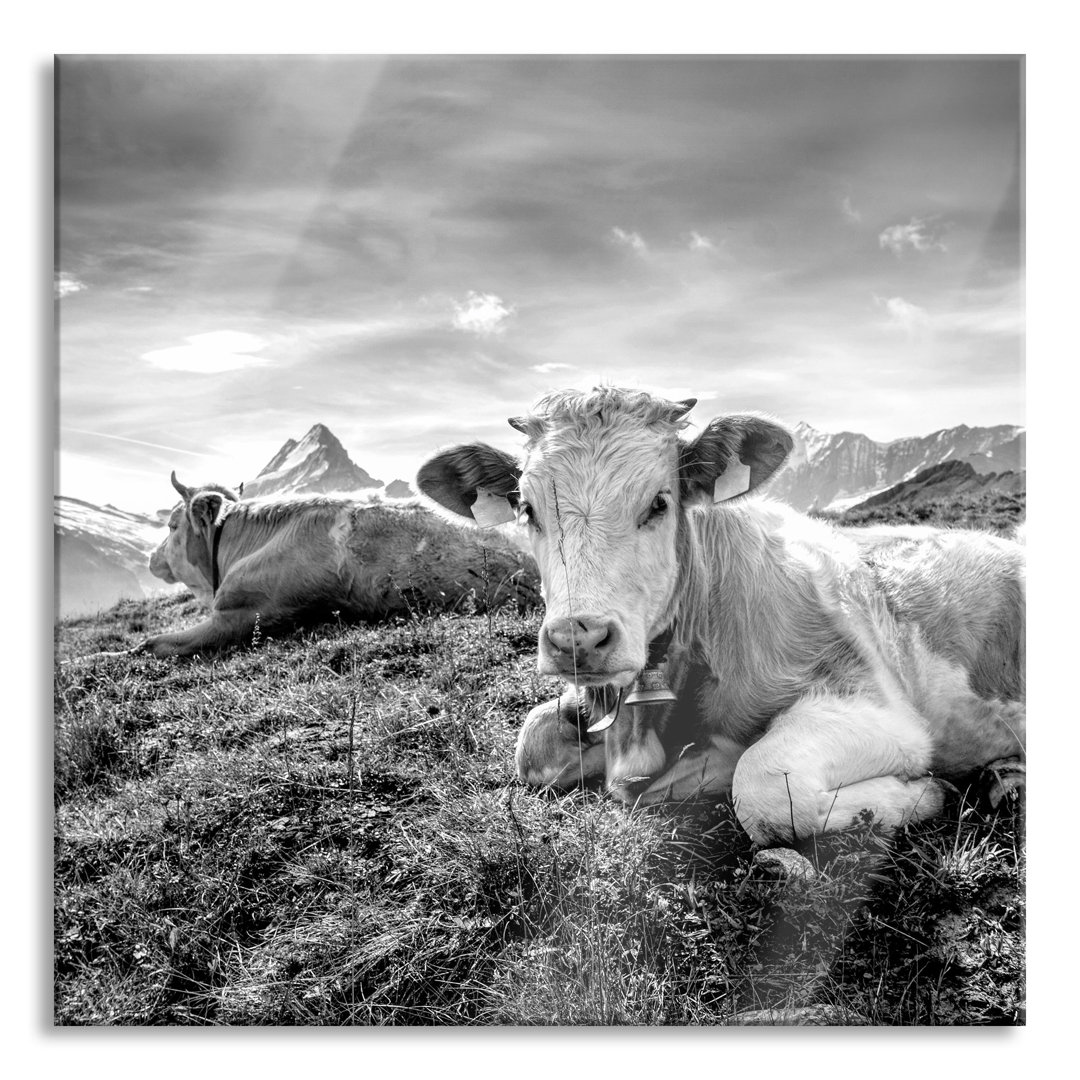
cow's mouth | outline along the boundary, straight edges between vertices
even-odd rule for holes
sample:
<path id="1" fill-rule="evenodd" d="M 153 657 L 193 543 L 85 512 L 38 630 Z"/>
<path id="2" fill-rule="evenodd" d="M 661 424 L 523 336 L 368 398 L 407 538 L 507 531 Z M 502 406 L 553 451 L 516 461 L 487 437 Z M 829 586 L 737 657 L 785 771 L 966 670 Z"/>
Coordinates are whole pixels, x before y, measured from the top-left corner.
<path id="1" fill-rule="evenodd" d="M 545 664 L 542 659 L 539 666 L 541 674 L 556 675 L 581 687 L 601 687 L 610 686 L 620 690 L 631 686 L 639 673 L 637 669 L 603 670 L 591 670 L 571 665 L 553 664 Z"/>
<path id="2" fill-rule="evenodd" d="M 596 673 L 580 672 L 576 673 L 568 672 L 561 673 L 566 678 L 582 686 L 598 687 L 609 686 L 620 689 L 630 686 L 638 674 L 632 670 L 613 673 Z"/>

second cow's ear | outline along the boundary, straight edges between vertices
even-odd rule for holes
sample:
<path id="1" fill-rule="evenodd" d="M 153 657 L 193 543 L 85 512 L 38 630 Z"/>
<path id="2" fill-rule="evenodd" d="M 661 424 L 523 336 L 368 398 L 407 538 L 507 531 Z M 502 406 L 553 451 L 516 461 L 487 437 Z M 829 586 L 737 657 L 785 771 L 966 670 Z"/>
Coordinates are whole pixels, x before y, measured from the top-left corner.
<path id="1" fill-rule="evenodd" d="M 517 490 L 521 470 L 513 456 L 482 443 L 453 447 L 426 461 L 417 474 L 417 487 L 424 496 L 455 517 L 486 526 L 512 520 L 518 499 Z"/>
<path id="2" fill-rule="evenodd" d="M 188 512 L 194 524 L 203 528 L 210 528 L 215 524 L 224 501 L 224 495 L 218 492 L 202 492 L 192 498 L 188 507 Z"/>
<path id="3" fill-rule="evenodd" d="M 751 414 L 737 414 L 713 419 L 697 439 L 683 447 L 680 457 L 680 472 L 683 501 L 692 501 L 707 498 L 712 501 L 722 501 L 752 492 L 771 478 L 785 462 L 794 445 L 793 437 L 782 425 L 768 418 Z"/>

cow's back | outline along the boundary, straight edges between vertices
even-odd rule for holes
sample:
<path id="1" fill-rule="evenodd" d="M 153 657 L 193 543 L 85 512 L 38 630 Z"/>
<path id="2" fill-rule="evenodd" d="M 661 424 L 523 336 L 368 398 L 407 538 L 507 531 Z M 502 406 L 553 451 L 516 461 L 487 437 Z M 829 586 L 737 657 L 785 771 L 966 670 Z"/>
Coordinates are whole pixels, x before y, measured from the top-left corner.
<path id="1" fill-rule="evenodd" d="M 1024 695 L 1025 551 L 1019 544 L 990 534 L 966 530 L 914 529 L 844 530 L 858 544 L 863 560 L 871 569 L 889 610 L 898 621 L 918 624 L 924 641 L 933 651 L 963 666 L 969 675 L 972 688 L 980 697 L 1019 701 Z"/>
<path id="2" fill-rule="evenodd" d="M 417 604 L 424 608 L 444 608 L 469 595 L 485 607 L 513 600 L 524 606 L 537 602 L 537 575 L 531 559 L 524 558 L 497 534 L 480 536 L 453 526 L 426 510 L 415 507 L 397 507 L 375 504 L 352 509 L 347 535 L 342 538 L 344 566 L 348 569 L 350 597 L 365 616 L 409 612 Z"/>

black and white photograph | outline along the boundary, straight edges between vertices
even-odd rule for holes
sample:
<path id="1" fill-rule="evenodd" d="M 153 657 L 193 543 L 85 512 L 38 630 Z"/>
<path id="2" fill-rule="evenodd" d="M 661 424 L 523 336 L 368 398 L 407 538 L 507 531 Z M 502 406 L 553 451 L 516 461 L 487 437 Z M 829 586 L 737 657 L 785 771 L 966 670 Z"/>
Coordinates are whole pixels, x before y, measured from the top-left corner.
<path id="1" fill-rule="evenodd" d="M 1027 1023 L 1026 718 L 1025 55 L 977 54 L 57 54 L 53 60 L 55 387 L 51 1024 L 74 1027 L 827 1028 L 1023 1027 Z"/>

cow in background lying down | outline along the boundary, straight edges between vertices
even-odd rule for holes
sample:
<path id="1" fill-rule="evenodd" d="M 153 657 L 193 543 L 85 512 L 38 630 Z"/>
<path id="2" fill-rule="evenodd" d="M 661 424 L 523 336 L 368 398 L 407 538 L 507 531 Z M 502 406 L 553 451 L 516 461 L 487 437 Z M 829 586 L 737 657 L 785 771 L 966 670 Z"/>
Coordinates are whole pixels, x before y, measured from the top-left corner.
<path id="1" fill-rule="evenodd" d="M 172 483 L 183 499 L 170 514 L 168 535 L 150 557 L 150 571 L 168 583 L 182 582 L 211 608 L 208 618 L 191 629 L 154 636 L 135 648 L 162 658 L 208 652 L 250 640 L 257 616 L 262 630 L 325 618 L 337 611 L 342 618 L 373 621 L 419 609 L 449 608 L 473 595 L 482 608 L 516 602 L 521 610 L 537 600 L 537 575 L 530 561 L 497 536 L 483 537 L 451 526 L 420 507 L 357 503 L 348 499 L 317 496 L 240 500 L 232 490 L 216 484 L 187 488 L 172 473 Z"/>

